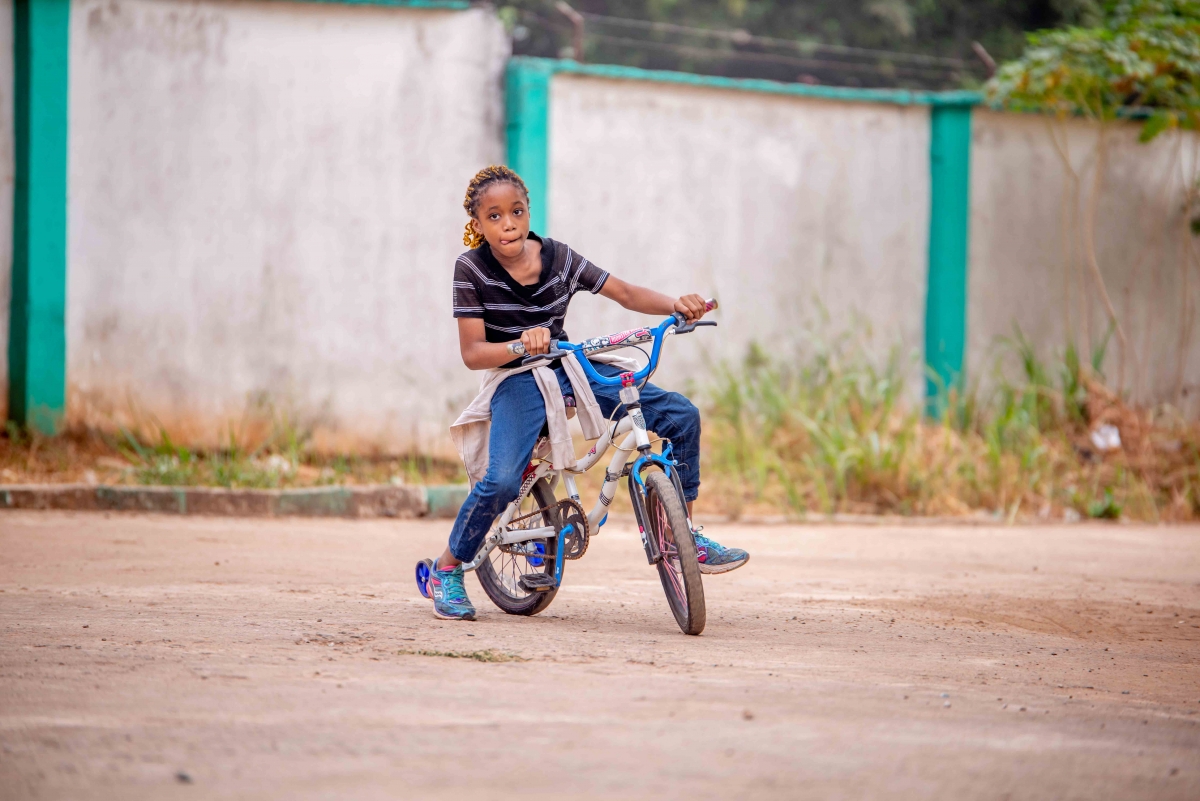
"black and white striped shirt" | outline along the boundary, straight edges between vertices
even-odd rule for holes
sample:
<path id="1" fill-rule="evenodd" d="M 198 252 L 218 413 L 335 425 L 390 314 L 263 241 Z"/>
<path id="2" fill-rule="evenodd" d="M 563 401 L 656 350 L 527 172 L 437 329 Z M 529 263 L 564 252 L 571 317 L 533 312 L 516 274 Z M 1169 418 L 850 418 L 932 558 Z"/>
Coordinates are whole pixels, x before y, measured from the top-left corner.
<path id="1" fill-rule="evenodd" d="M 483 318 L 488 342 L 506 342 L 520 338 L 522 331 L 537 327 L 550 328 L 551 339 L 568 340 L 563 326 L 570 299 L 579 290 L 599 292 L 609 275 L 563 243 L 529 233 L 529 237 L 541 242 L 542 270 L 537 283 L 527 286 L 519 285 L 494 257 L 488 244 L 462 254 L 456 262 L 453 283 L 453 312 L 455 318 Z"/>

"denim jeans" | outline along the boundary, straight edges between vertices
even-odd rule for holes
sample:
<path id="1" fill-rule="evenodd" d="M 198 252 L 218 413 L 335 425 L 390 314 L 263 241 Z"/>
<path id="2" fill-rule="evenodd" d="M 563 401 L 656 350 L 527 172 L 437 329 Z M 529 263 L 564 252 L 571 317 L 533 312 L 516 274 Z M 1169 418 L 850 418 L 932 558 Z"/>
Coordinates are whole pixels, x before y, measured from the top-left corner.
<path id="1" fill-rule="evenodd" d="M 496 516 L 518 495 L 522 475 L 546 420 L 544 399 L 531 372 L 511 376 L 499 384 L 491 401 L 491 416 L 488 469 L 485 475 L 473 488 L 460 510 L 450 536 L 450 549 L 457 560 L 469 561 L 474 558 Z M 686 501 L 696 500 L 700 483 L 699 464 L 701 423 L 698 409 L 683 395 L 648 384 L 640 390 L 642 412 L 649 430 L 672 441 L 674 457 L 680 464 L 680 477 Z M 619 404 L 619 387 L 609 387 L 591 382 L 591 388 L 604 415 L 610 416 Z M 572 394 L 571 385 L 562 368 L 555 369 L 563 394 Z M 606 376 L 617 376 L 622 371 L 609 365 L 595 364 L 597 371 Z"/>

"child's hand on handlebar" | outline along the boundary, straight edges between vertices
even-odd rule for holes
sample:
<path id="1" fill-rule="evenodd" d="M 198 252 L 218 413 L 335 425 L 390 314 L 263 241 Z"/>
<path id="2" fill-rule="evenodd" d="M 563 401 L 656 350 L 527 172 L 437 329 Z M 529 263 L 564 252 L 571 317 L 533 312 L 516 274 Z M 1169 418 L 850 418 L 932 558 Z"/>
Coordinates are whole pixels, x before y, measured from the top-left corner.
<path id="1" fill-rule="evenodd" d="M 697 294 L 688 294 L 682 296 L 675 301 L 673 310 L 685 316 L 687 322 L 692 322 L 703 317 L 707 309 L 705 299 L 701 296 Z"/>
<path id="2" fill-rule="evenodd" d="M 537 355 L 549 352 L 551 340 L 550 330 L 545 327 L 539 327 L 526 330 L 522 334 L 520 340 L 525 349 L 526 355 Z"/>

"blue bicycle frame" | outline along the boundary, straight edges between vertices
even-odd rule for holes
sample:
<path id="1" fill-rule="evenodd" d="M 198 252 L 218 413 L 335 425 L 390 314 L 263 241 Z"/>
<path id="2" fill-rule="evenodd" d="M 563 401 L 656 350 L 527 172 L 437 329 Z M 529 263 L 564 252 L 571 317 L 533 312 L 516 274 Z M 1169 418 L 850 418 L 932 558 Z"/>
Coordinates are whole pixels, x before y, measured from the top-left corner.
<path id="1" fill-rule="evenodd" d="M 642 368 L 632 373 L 632 382 L 637 385 L 643 385 L 657 368 L 663 342 L 667 334 L 673 330 L 675 334 L 689 333 L 699 326 L 716 326 L 714 321 L 699 321 L 687 323 L 681 314 L 676 313 L 665 319 L 655 328 L 641 328 L 587 340 L 579 344 L 562 341 L 552 341 L 548 353 L 525 357 L 524 364 L 536 361 L 553 361 L 573 354 L 589 379 L 604 386 L 621 386 L 626 384 L 628 374 L 605 376 L 595 369 L 588 358 L 591 354 L 652 342 L 648 363 Z"/>

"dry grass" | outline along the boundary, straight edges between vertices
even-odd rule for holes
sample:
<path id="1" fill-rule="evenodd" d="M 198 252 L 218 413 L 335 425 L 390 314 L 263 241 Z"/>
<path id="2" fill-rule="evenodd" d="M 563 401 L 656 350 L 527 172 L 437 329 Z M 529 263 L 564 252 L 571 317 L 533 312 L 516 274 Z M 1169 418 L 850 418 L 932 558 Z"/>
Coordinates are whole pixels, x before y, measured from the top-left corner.
<path id="1" fill-rule="evenodd" d="M 997 379 L 991 392 L 944 393 L 936 405 L 941 415 L 931 420 L 914 403 L 904 380 L 909 365 L 895 355 L 879 368 L 848 337 L 815 349 L 794 363 L 773 362 L 755 347 L 741 366 L 723 369 L 706 396 L 705 490 L 709 508 L 736 516 L 748 512 L 892 513 L 906 515 L 964 515 L 982 512 L 1005 519 L 1094 517 L 1179 521 L 1200 518 L 1200 425 L 1164 410 L 1133 409 L 1106 389 L 1093 364 L 1083 364 L 1069 347 L 1052 372 L 1019 333 L 1004 344 L 1007 357 L 1019 365 L 1020 380 Z M 1101 453 L 1091 442 L 1091 433 L 1104 424 L 1120 431 L 1121 447 Z M 1093 355 L 1094 365 L 1103 363 L 1103 350 Z"/>
<path id="2" fill-rule="evenodd" d="M 466 479 L 459 462 L 417 454 L 393 456 L 364 456 L 353 454 L 322 454 L 311 448 L 309 435 L 280 418 L 265 437 L 246 446 L 231 436 L 228 446 L 218 449 L 197 449 L 177 444 L 161 429 L 152 435 L 137 435 L 125 430 L 114 433 L 93 429 L 75 429 L 54 437 L 44 437 L 9 425 L 0 442 L 0 483 L 98 483 L 116 485 L 214 486 L 246 488 L 272 488 L 399 483 L 458 483 Z"/>

